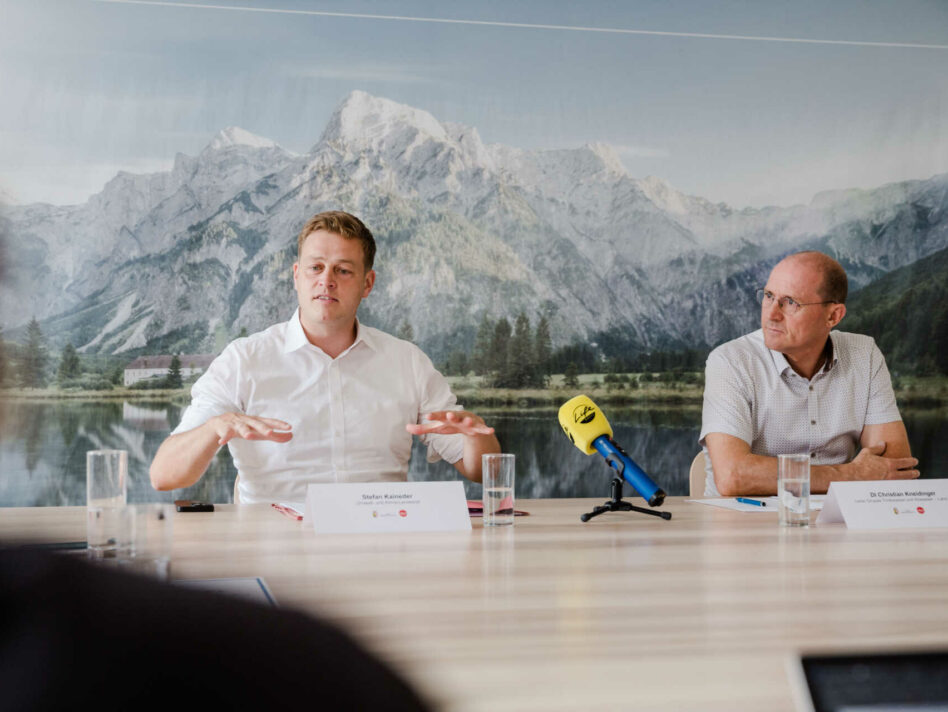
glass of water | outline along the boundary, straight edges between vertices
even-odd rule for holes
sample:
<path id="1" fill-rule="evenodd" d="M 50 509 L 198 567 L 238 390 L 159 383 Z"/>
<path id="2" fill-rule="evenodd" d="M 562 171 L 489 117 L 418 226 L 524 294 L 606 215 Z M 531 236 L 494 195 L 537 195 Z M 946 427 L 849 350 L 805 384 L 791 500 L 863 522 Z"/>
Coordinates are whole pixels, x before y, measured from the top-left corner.
<path id="1" fill-rule="evenodd" d="M 173 518 L 174 506 L 170 504 L 157 503 L 131 505 L 127 506 L 127 517 L 131 532 L 131 547 L 123 556 L 121 563 L 132 571 L 165 580 L 169 577 L 173 538 Z"/>
<path id="2" fill-rule="evenodd" d="M 809 523 L 810 469 L 810 457 L 806 454 L 778 455 L 778 472 L 777 491 L 780 525 L 787 527 L 807 527 Z"/>
<path id="3" fill-rule="evenodd" d="M 123 549 L 129 545 L 125 516 L 128 470 L 127 452 L 122 450 L 87 451 L 87 540 L 89 557 L 95 559 L 116 559 Z"/>
<path id="4" fill-rule="evenodd" d="M 482 455 L 483 515 L 483 526 L 494 526 L 513 525 L 514 519 L 515 455 L 509 454 L 492 453 Z"/>

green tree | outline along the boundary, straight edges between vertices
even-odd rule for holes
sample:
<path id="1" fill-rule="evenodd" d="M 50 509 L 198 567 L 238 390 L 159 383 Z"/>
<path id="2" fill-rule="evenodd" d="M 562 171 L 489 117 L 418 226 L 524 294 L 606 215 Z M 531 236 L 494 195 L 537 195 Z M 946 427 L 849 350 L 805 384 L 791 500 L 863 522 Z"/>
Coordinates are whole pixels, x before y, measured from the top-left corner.
<path id="1" fill-rule="evenodd" d="M 110 382 L 116 385 L 124 385 L 124 366 L 118 365 L 108 373 L 107 377 Z"/>
<path id="2" fill-rule="evenodd" d="M 467 374 L 470 369 L 470 361 L 467 353 L 461 350 L 455 350 L 450 353 L 445 362 L 442 371 L 443 375 L 459 376 L 463 376 Z"/>
<path id="3" fill-rule="evenodd" d="M 2 386 L 5 380 L 6 374 L 6 354 L 3 340 L 2 327 L 0 327 L 0 386 Z"/>
<path id="4" fill-rule="evenodd" d="M 472 367 L 477 375 L 484 375 L 490 372 L 491 368 L 491 352 L 493 329 L 490 320 L 486 314 L 485 314 L 480 323 L 475 340 L 474 348 L 472 358 Z"/>
<path id="5" fill-rule="evenodd" d="M 489 358 L 489 371 L 495 385 L 499 385 L 504 380 L 508 370 L 509 353 L 512 330 L 510 322 L 503 317 L 497 321 L 492 334 Z"/>
<path id="6" fill-rule="evenodd" d="M 551 372 L 552 342 L 551 338 L 549 321 L 545 315 L 540 318 L 537 326 L 534 341 L 534 361 L 536 370 L 541 376 L 541 386 L 545 383 L 547 378 Z"/>
<path id="7" fill-rule="evenodd" d="M 24 347 L 20 367 L 20 377 L 21 385 L 28 388 L 39 388 L 45 385 L 45 369 L 48 357 L 45 339 L 38 322 L 34 316 L 27 327 L 27 341 Z"/>
<path id="8" fill-rule="evenodd" d="M 81 366 L 79 357 L 73 344 L 70 341 L 63 350 L 60 361 L 57 373 L 57 381 L 61 383 L 67 380 L 78 377 L 81 371 Z"/>
<path id="9" fill-rule="evenodd" d="M 522 311 L 516 319 L 514 329 L 509 343 L 507 367 L 500 375 L 501 386 L 518 389 L 526 388 L 535 382 L 533 371 L 533 340 L 529 320 Z"/>
<path id="10" fill-rule="evenodd" d="M 576 365 L 574 362 L 570 362 L 566 367 L 564 374 L 564 385 L 571 388 L 578 387 L 579 383 L 578 378 L 578 370 Z"/>
<path id="11" fill-rule="evenodd" d="M 165 380 L 165 388 L 175 389 L 183 387 L 183 381 L 181 373 L 181 362 L 179 357 L 176 353 L 171 360 L 168 373 Z"/>
<path id="12" fill-rule="evenodd" d="M 948 305 L 943 300 L 934 311 L 932 325 L 932 335 L 930 348 L 934 358 L 934 364 L 937 372 L 943 375 L 948 375 Z"/>
<path id="13" fill-rule="evenodd" d="M 405 318 L 398 327 L 396 333 L 397 338 L 413 342 L 414 340 L 414 331 L 409 321 Z"/>

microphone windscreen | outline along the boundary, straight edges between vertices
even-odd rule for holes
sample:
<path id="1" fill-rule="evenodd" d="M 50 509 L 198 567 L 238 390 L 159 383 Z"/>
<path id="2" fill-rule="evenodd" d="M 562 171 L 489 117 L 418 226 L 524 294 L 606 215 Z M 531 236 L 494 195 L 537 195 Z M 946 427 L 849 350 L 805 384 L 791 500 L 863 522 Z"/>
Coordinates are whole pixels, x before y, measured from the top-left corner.
<path id="1" fill-rule="evenodd" d="M 603 435 L 612 438 L 613 432 L 605 416 L 590 398 L 585 395 L 579 395 L 569 400 L 561 406 L 558 416 L 559 422 L 565 433 L 574 444 L 589 456 L 596 451 L 592 444 L 597 438 Z"/>

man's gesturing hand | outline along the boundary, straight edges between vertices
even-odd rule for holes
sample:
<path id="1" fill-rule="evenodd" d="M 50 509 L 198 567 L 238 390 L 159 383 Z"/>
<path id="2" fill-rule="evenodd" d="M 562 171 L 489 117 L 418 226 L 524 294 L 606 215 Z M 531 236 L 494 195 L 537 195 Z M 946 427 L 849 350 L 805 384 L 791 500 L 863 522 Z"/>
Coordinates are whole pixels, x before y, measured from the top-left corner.
<path id="1" fill-rule="evenodd" d="M 448 434 L 455 434 L 459 433 L 468 436 L 489 435 L 494 433 L 494 428 L 487 426 L 481 418 L 473 413 L 465 411 L 437 411 L 425 415 L 427 422 L 420 424 L 406 424 L 406 430 L 415 435 L 420 435 L 429 433 Z"/>
<path id="2" fill-rule="evenodd" d="M 226 413 L 208 420 L 208 424 L 218 436 L 218 445 L 223 445 L 232 439 L 237 438 L 249 440 L 268 440 L 276 442 L 287 442 L 292 438 L 291 425 L 285 421 L 236 413 Z"/>
<path id="3" fill-rule="evenodd" d="M 913 479 L 918 478 L 920 474 L 916 468 L 918 464 L 918 459 L 912 457 L 896 458 L 886 458 L 882 456 L 886 449 L 886 444 L 882 443 L 863 448 L 851 463 L 853 480 Z"/>

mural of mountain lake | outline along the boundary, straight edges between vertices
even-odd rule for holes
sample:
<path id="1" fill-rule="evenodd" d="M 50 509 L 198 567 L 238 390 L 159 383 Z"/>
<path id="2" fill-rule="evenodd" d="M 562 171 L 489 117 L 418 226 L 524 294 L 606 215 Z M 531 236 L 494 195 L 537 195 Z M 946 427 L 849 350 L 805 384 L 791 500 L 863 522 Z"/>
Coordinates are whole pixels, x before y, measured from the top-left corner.
<path id="1" fill-rule="evenodd" d="M 112 448 L 128 450 L 130 467 L 129 502 L 168 501 L 178 498 L 202 499 L 220 503 L 232 501 L 235 470 L 226 447 L 220 451 L 202 480 L 192 488 L 163 494 L 153 490 L 148 479 L 148 467 L 157 448 L 180 418 L 181 407 L 170 404 L 121 402 L 37 401 L 0 401 L 0 507 L 81 505 L 85 503 L 85 451 L 93 449 Z M 559 427 L 554 410 L 480 411 L 487 421 L 495 427 L 504 451 L 517 454 L 516 495 L 524 498 L 608 497 L 611 473 L 600 456 L 585 456 L 566 439 Z M 688 494 L 687 470 L 696 451 L 700 422 L 700 407 L 638 407 L 607 410 L 617 441 L 670 496 Z M 903 412 L 913 449 L 925 478 L 948 477 L 948 418 L 943 410 L 916 410 Z M 427 464 L 422 447 L 416 438 L 409 476 L 413 480 L 457 480 L 457 470 L 443 462 Z M 464 481 L 469 498 L 480 499 L 480 485 Z"/>

